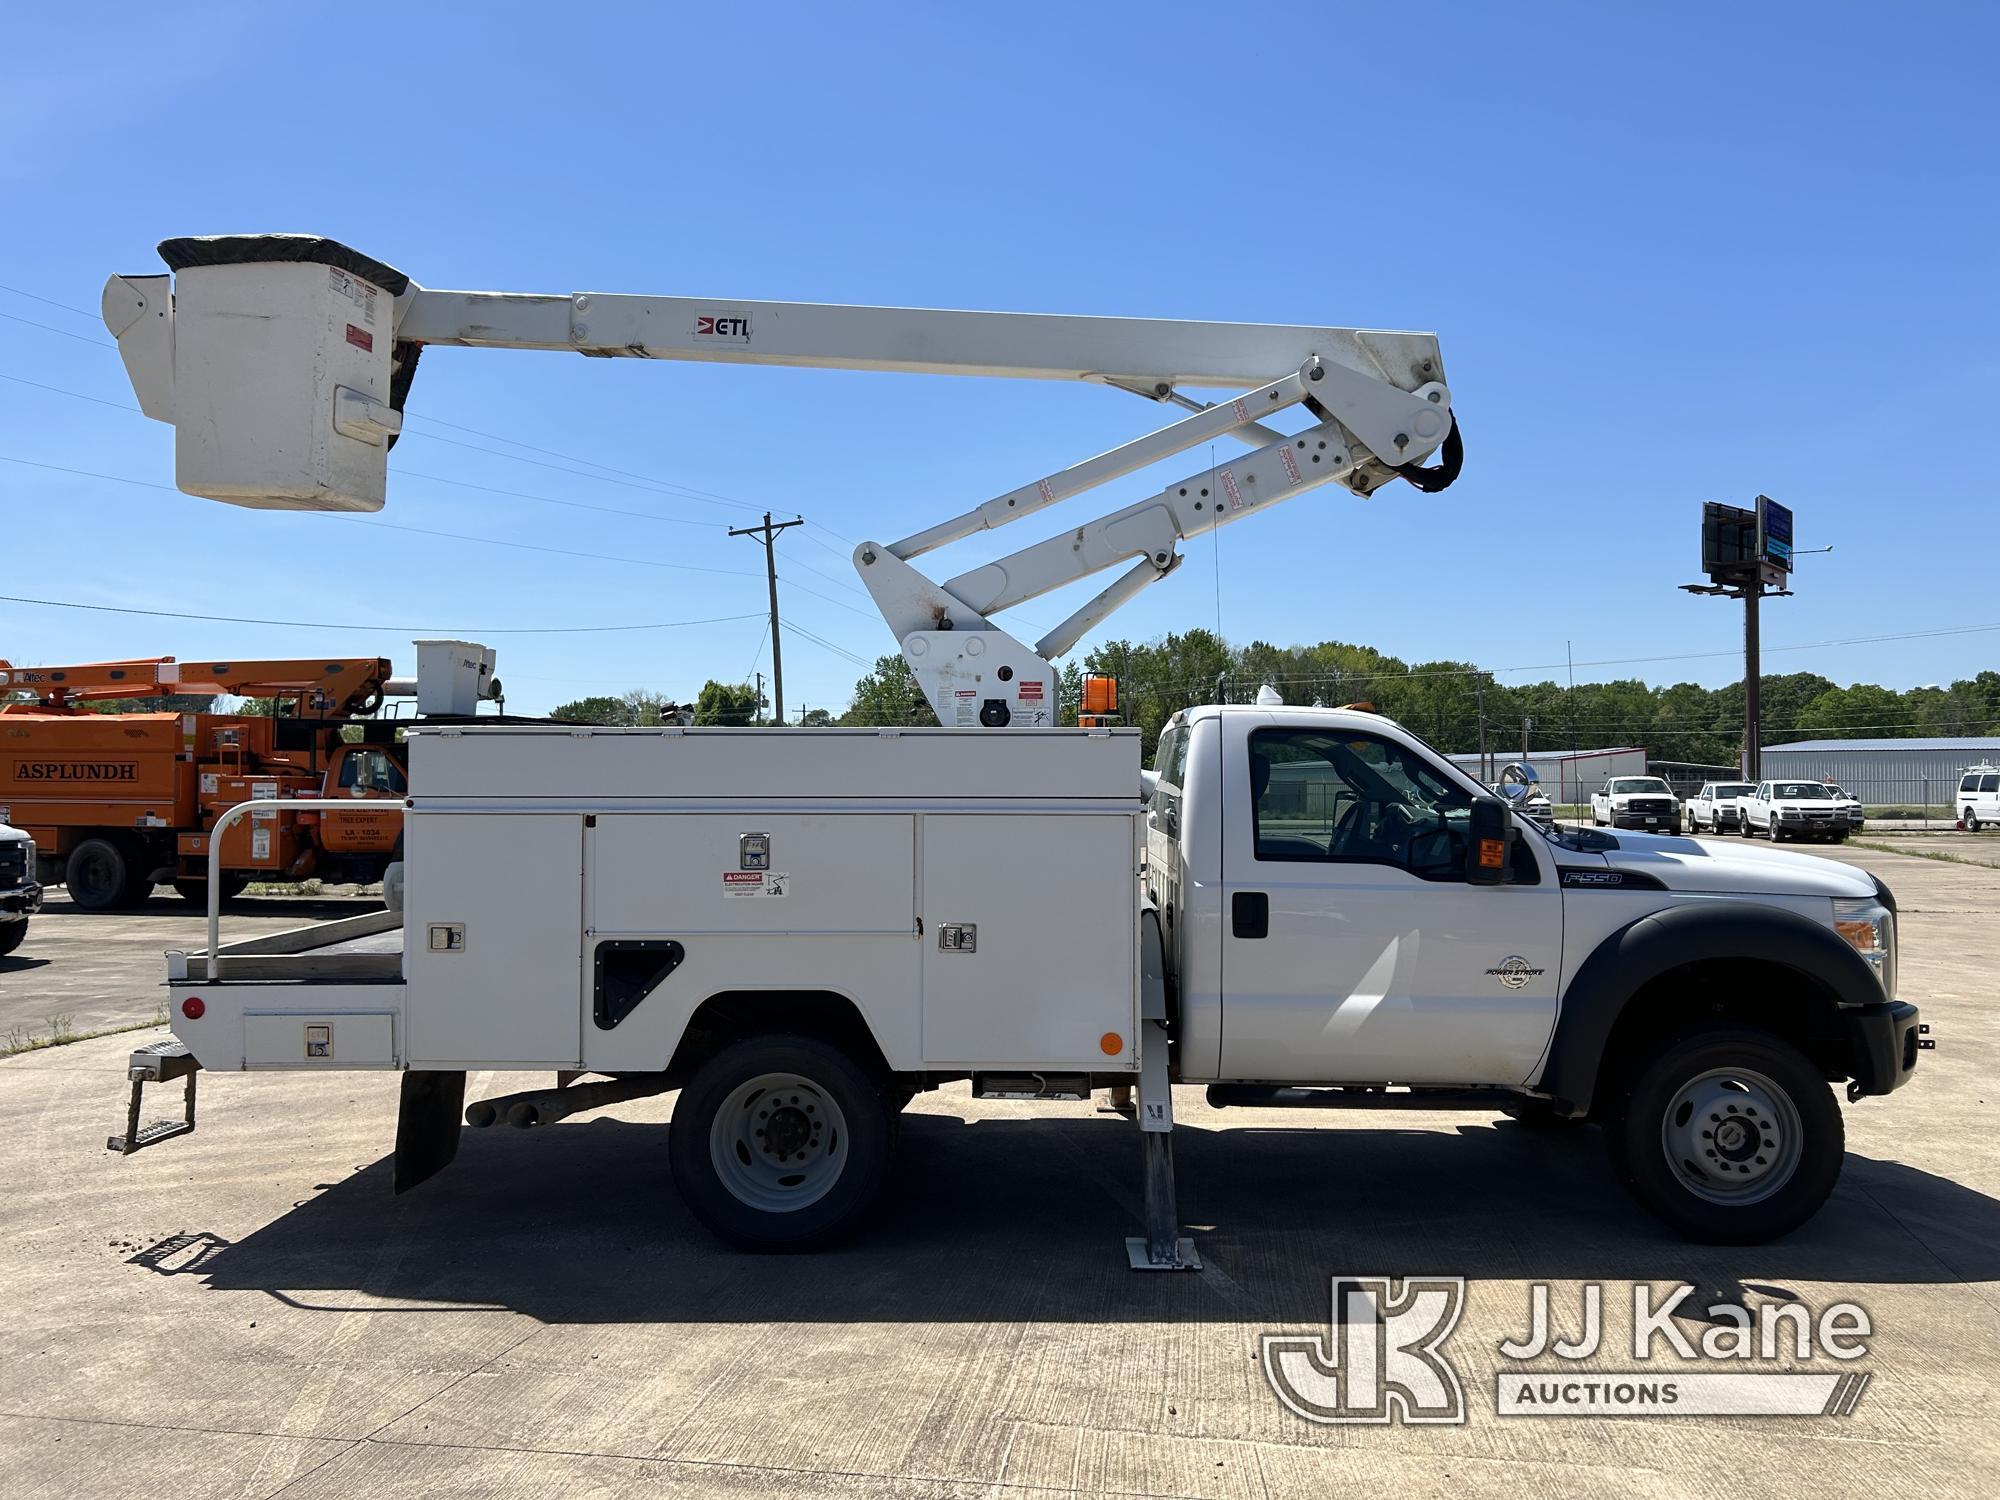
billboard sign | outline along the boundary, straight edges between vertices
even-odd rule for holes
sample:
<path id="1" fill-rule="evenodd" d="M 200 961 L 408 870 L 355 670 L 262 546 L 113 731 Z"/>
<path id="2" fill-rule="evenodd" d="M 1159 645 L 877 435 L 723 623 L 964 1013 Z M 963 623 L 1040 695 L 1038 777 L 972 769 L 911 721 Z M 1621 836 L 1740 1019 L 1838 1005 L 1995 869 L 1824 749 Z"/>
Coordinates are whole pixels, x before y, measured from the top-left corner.
<path id="1" fill-rule="evenodd" d="M 1793 570 L 1793 515 L 1789 508 L 1761 495 L 1757 498 L 1757 560 L 1762 564 L 1788 573 Z"/>
<path id="2" fill-rule="evenodd" d="M 1757 560 L 1757 513 L 1747 509 L 1705 501 L 1703 508 L 1702 531 L 1702 570 L 1712 578 L 1734 577 L 1753 567 Z"/>

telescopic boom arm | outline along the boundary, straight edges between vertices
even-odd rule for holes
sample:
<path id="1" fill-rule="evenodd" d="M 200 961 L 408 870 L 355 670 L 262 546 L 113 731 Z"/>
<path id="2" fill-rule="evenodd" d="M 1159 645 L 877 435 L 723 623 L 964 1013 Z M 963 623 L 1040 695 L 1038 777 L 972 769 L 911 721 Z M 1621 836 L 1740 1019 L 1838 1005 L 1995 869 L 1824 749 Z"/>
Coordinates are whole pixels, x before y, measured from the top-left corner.
<path id="1" fill-rule="evenodd" d="M 1055 659 L 1128 599 L 1179 565 L 1178 543 L 1332 481 L 1364 496 L 1396 476 L 1432 491 L 1456 478 L 1462 454 L 1436 340 L 1428 333 L 579 293 L 559 295 L 433 290 L 335 241 L 293 234 L 167 240 L 160 250 L 175 276 L 111 277 L 103 306 L 144 412 L 176 426 L 177 485 L 186 492 L 259 508 L 378 510 L 417 359 L 425 345 L 574 351 L 582 355 L 1090 382 L 1191 409 L 1151 434 L 1003 493 L 952 519 L 891 544 L 861 543 L 854 562 L 942 724 L 1005 728 L 1057 723 Z M 1011 522 L 1106 482 L 1224 437 L 1249 447 L 1130 506 L 937 584 L 910 565 L 927 551 Z M 1122 563 L 1131 566 L 1031 648 L 991 622 L 994 614 Z M 1184 388 L 1226 387 L 1242 394 L 1205 406 L 1182 394 Z M 1269 420 L 1303 406 L 1312 425 L 1287 434 Z"/>

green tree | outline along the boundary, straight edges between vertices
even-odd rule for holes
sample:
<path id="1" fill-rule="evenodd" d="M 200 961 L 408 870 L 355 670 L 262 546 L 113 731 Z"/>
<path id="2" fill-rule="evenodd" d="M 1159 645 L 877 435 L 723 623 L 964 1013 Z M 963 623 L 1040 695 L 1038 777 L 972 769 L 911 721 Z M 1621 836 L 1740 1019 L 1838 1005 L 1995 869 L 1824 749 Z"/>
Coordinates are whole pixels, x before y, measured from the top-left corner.
<path id="1" fill-rule="evenodd" d="M 757 690 L 752 683 L 725 684 L 711 679 L 703 686 L 695 704 L 693 720 L 695 725 L 748 725 L 754 721 L 760 706 Z"/>
<path id="2" fill-rule="evenodd" d="M 830 711 L 822 708 L 814 708 L 803 711 L 800 721 L 801 727 L 831 727 L 835 721 Z"/>
<path id="3" fill-rule="evenodd" d="M 623 698 L 608 696 L 591 696 L 562 704 L 551 710 L 550 717 L 560 722 L 582 725 L 624 726 L 633 723 L 629 707 Z"/>
<path id="4" fill-rule="evenodd" d="M 839 721 L 844 725 L 891 726 L 912 726 L 933 725 L 937 723 L 906 660 L 898 654 L 878 658 L 873 669 L 857 682 L 850 705 Z"/>

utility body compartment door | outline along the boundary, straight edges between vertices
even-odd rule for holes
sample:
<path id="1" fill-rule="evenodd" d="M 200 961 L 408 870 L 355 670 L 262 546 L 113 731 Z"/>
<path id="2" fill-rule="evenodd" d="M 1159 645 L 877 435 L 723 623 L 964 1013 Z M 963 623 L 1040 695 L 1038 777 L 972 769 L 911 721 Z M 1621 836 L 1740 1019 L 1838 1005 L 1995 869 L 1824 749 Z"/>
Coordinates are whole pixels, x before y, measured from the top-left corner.
<path id="1" fill-rule="evenodd" d="M 923 818 L 923 1053 L 928 1067 L 1119 1071 L 1137 1069 L 1138 826 L 1137 814 L 927 814 Z"/>
<path id="2" fill-rule="evenodd" d="M 419 1069 L 496 1066 L 576 1067 L 580 1062 L 582 1001 L 582 815 L 563 813 L 470 813 L 413 811 L 407 819 L 406 842 L 409 875 L 405 900 L 405 966 L 410 1066 Z"/>

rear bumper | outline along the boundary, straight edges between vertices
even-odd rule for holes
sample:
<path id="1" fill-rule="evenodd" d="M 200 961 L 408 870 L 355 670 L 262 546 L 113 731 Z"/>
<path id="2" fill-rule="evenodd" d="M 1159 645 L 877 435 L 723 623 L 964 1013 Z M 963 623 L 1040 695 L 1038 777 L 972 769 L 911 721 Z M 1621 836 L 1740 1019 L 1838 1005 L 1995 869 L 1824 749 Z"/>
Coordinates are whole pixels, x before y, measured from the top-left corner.
<path id="1" fill-rule="evenodd" d="M 1853 1008 L 1842 1013 L 1855 1071 L 1848 1092 L 1850 1099 L 1891 1092 L 1907 1082 L 1914 1072 L 1919 1053 L 1932 1045 L 1925 1036 L 1917 1006 L 1899 1001 Z"/>

